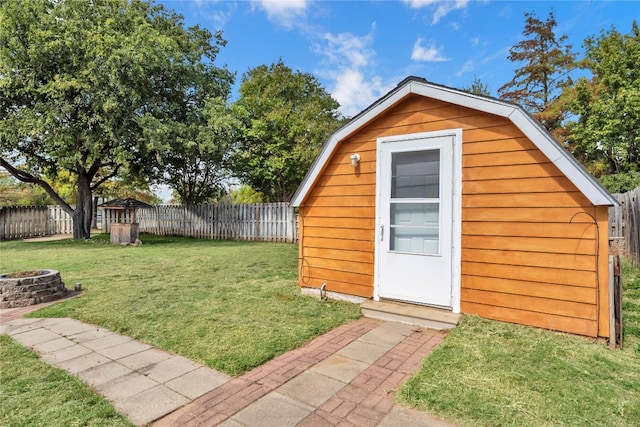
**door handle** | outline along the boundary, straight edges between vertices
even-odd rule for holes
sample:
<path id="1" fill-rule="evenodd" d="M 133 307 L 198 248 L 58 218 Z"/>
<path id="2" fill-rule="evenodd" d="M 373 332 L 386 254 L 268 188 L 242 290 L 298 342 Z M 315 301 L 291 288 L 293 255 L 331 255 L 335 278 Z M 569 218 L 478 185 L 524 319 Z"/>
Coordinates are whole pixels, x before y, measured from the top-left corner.
<path id="1" fill-rule="evenodd" d="M 384 226 L 382 223 L 380 226 L 380 241 L 383 241 L 384 231 Z"/>

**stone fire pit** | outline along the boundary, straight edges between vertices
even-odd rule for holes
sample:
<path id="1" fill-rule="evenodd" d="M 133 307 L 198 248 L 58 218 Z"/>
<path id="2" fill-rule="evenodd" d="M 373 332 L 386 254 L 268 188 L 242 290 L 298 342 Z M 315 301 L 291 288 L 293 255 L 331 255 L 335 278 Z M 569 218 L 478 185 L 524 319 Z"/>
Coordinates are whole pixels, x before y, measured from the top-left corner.
<path id="1" fill-rule="evenodd" d="M 35 270 L 29 271 L 0 274 L 0 309 L 21 307 L 53 301 L 64 297 L 68 291 L 61 279 L 60 272 L 53 270 Z"/>

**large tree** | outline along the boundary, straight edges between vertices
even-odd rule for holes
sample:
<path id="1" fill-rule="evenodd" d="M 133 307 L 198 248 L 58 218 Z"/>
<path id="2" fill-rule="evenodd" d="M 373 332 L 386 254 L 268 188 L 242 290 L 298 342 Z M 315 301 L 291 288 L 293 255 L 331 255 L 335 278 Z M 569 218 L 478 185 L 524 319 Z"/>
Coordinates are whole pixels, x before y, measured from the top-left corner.
<path id="1" fill-rule="evenodd" d="M 228 180 L 228 151 L 237 135 L 240 124 L 226 104 L 225 98 L 212 98 L 206 95 L 220 92 L 217 88 L 200 88 L 195 88 L 188 101 L 182 104 L 171 117 L 160 119 L 151 117 L 145 135 L 159 153 L 154 171 L 155 181 L 170 186 L 175 192 L 181 204 L 190 205 L 205 203 L 217 198 L 226 191 L 225 185 Z"/>
<path id="2" fill-rule="evenodd" d="M 145 168 L 153 163 L 153 146 L 143 134 L 150 117 L 167 117 L 176 104 L 184 101 L 193 85 L 190 79 L 199 74 L 210 72 L 222 41 L 220 37 L 198 27 L 185 28 L 181 16 L 142 0 L 105 0 L 83 1 L 55 0 L 5 0 L 0 3 L 0 154 L 0 165 L 21 181 L 38 184 L 74 218 L 74 238 L 89 238 L 93 207 L 92 193 L 103 183 L 126 172 L 132 176 L 140 176 Z M 72 175 L 76 183 L 76 203 L 75 208 L 57 193 L 51 184 L 63 170 Z"/>
<path id="3" fill-rule="evenodd" d="M 567 92 L 571 112 L 575 115 L 577 119 L 568 123 L 569 136 L 568 143 L 574 154 L 578 158 L 597 176 L 621 174 L 629 174 L 626 178 L 621 176 L 610 180 L 617 186 L 613 191 L 624 191 L 638 181 L 637 174 L 640 170 L 640 29 L 637 22 L 633 22 L 630 34 L 621 34 L 614 28 L 586 39 L 584 43 L 585 52 L 584 67 L 592 73 L 592 77 L 579 79 L 574 88 Z"/>
<path id="4" fill-rule="evenodd" d="M 559 101 L 564 88 L 573 84 L 569 74 L 575 67 L 576 54 L 572 50 L 572 46 L 566 43 L 567 36 L 563 35 L 559 37 L 555 34 L 557 24 L 554 12 L 551 10 L 546 20 L 542 21 L 533 13 L 525 13 L 525 25 L 523 33 L 524 39 L 510 49 L 509 60 L 522 65 L 515 72 L 514 78 L 497 90 L 498 94 L 504 99 L 521 105 L 549 131 L 553 132 L 561 128 L 565 115 L 565 109 Z"/>
<path id="5" fill-rule="evenodd" d="M 294 71 L 280 61 L 269 66 L 263 65 L 251 70 L 243 76 L 239 98 L 233 105 L 236 115 L 244 123 L 242 133 L 233 152 L 233 173 L 244 183 L 263 193 L 266 201 L 289 201 L 298 187 L 326 139 L 342 122 L 338 111 L 339 105 L 312 75 Z"/>

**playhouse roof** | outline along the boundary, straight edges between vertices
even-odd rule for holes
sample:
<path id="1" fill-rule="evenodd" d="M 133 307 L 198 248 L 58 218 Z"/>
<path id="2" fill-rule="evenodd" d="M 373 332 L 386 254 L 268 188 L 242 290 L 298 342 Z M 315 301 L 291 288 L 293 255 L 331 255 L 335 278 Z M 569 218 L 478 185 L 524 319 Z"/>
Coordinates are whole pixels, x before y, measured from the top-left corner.
<path id="1" fill-rule="evenodd" d="M 305 199 L 339 143 L 345 138 L 358 130 L 410 94 L 415 94 L 507 118 L 535 144 L 547 157 L 585 196 L 594 205 L 618 205 L 618 203 L 586 169 L 525 111 L 520 106 L 490 97 L 478 95 L 431 83 L 422 78 L 412 76 L 405 79 L 394 89 L 357 115 L 330 136 L 291 201 L 291 205 L 295 207 L 300 206 Z"/>
<path id="2" fill-rule="evenodd" d="M 118 199 L 114 199 L 107 202 L 101 204 L 100 207 L 111 209 L 126 209 L 147 208 L 152 206 L 136 199 L 132 198 L 120 198 Z"/>

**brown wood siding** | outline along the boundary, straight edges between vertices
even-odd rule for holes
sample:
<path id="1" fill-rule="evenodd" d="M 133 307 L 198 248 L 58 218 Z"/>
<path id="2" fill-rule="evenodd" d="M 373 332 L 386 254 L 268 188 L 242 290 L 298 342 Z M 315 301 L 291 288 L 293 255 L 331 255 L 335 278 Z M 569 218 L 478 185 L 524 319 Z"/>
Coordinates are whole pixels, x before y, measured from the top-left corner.
<path id="1" fill-rule="evenodd" d="M 604 326 L 603 295 L 606 265 L 596 256 L 602 237 L 597 235 L 598 229 L 594 223 L 596 209 L 560 171 L 512 125 L 514 134 L 496 141 L 480 130 L 473 132 L 463 132 L 462 259 L 462 273 L 461 306 L 462 311 L 500 320 L 537 326 L 591 336 L 607 336 Z M 470 133 L 474 142 L 468 139 Z"/>
<path id="2" fill-rule="evenodd" d="M 607 209 L 595 209 L 570 181 L 507 119 L 417 96 L 411 95 L 339 143 L 301 207 L 301 286 L 319 287 L 326 282 L 326 290 L 367 297 L 373 297 L 374 268 L 376 141 L 379 137 L 459 128 L 463 128 L 461 309 L 465 313 L 475 313 L 484 317 L 592 336 L 608 336 L 608 319 L 602 307 L 608 306 L 606 226 L 600 225 L 599 237 L 593 218 L 606 225 Z M 354 170 L 349 163 L 349 156 L 360 153 L 361 163 Z M 597 257 L 598 249 L 604 256 Z"/>

